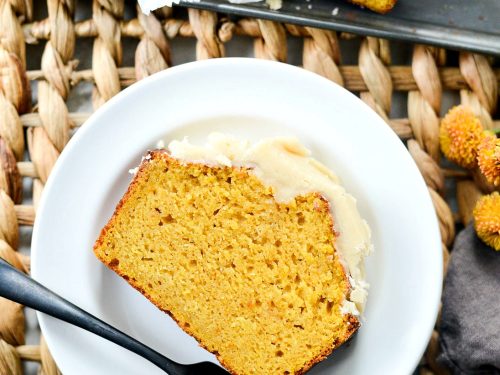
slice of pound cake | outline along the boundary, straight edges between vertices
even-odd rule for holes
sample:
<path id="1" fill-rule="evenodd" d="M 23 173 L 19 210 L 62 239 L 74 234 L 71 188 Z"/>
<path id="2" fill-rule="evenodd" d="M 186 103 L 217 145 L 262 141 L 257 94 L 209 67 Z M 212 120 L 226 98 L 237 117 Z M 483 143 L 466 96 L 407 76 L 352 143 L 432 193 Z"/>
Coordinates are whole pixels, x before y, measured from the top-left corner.
<path id="1" fill-rule="evenodd" d="M 272 138 L 253 144 L 214 133 L 206 146 L 195 146 L 186 141 L 173 141 L 167 149 L 149 152 L 142 162 L 130 186 L 95 243 L 94 250 L 97 257 L 176 321 L 182 329 L 197 339 L 200 345 L 216 355 L 222 365 L 234 374 L 302 374 L 350 338 L 360 325 L 359 317 L 366 299 L 367 285 L 364 280 L 364 257 L 371 251 L 370 230 L 358 213 L 355 199 L 345 192 L 335 175 L 308 155 L 308 151 L 293 138 Z"/>

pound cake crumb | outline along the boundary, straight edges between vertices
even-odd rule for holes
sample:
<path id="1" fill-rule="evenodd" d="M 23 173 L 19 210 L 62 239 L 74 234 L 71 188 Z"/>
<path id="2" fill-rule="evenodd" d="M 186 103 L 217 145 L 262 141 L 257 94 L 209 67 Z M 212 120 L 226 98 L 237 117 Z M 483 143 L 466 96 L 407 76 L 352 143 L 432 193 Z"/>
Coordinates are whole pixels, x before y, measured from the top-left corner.
<path id="1" fill-rule="evenodd" d="M 213 166 L 176 160 L 165 150 L 156 150 L 148 154 L 110 220 L 102 230 L 93 248 L 97 257 L 176 321 L 183 330 L 197 339 L 200 345 L 216 355 L 223 366 L 233 374 L 302 374 L 347 340 L 359 327 L 359 318 L 341 310 L 351 290 L 349 279 L 335 249 L 336 235 L 329 202 L 319 194 L 313 192 L 298 196 L 286 203 L 275 201 L 272 186 L 266 186 L 245 166 Z"/>

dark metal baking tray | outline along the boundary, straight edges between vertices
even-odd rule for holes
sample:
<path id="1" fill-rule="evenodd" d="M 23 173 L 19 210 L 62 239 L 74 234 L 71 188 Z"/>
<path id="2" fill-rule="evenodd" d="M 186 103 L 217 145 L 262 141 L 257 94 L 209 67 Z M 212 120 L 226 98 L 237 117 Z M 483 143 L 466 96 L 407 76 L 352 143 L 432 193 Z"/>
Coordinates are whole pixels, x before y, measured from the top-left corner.
<path id="1" fill-rule="evenodd" d="M 367 9 L 363 9 L 341 0 L 283 0 L 282 8 L 276 11 L 270 10 L 264 2 L 244 4 L 233 4 L 225 0 L 181 0 L 180 6 L 211 10 L 224 13 L 274 20 L 280 22 L 290 23 L 386 38 L 440 46 L 451 49 L 467 50 L 500 56 L 500 0 L 399 0 L 393 10 L 385 15 L 375 13 Z"/>

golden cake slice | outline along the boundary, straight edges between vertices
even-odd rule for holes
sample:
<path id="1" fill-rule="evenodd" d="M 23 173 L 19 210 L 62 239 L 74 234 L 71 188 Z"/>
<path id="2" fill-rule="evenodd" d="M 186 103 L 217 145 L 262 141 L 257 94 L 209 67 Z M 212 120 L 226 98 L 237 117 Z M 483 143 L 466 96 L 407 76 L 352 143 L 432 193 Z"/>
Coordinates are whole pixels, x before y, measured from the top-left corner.
<path id="1" fill-rule="evenodd" d="M 197 339 L 202 346 L 216 355 L 220 362 L 233 374 L 302 374 L 348 339 L 359 328 L 358 309 L 364 302 L 366 286 L 361 279 L 355 280 L 353 274 L 359 270 L 354 267 L 347 271 L 349 263 L 353 264 L 354 254 L 344 254 L 342 261 L 336 246 L 338 236 L 329 201 L 315 191 L 294 196 L 290 199 L 276 177 L 275 186 L 265 184 L 267 170 L 256 157 L 247 165 L 240 165 L 234 153 L 241 152 L 225 144 L 226 153 L 210 152 L 205 160 L 200 159 L 200 149 L 182 147 L 182 141 L 169 150 L 155 150 L 147 155 L 109 222 L 103 229 L 93 249 L 97 257 L 176 321 L 182 329 Z M 312 159 L 300 154 L 303 150 L 288 142 L 274 143 L 278 149 L 276 157 L 284 156 L 304 160 L 327 180 L 334 181 L 334 176 Z M 189 154 L 191 157 L 175 158 L 171 154 Z M 255 156 L 273 149 L 265 146 Z M 362 254 L 355 260 L 362 269 Z M 354 232 L 368 230 L 364 222 L 364 228 L 353 228 Z"/>
<path id="2" fill-rule="evenodd" d="M 355 4 L 363 6 L 372 10 L 379 13 L 386 13 L 390 11 L 394 6 L 396 4 L 397 0 L 348 0 Z"/>

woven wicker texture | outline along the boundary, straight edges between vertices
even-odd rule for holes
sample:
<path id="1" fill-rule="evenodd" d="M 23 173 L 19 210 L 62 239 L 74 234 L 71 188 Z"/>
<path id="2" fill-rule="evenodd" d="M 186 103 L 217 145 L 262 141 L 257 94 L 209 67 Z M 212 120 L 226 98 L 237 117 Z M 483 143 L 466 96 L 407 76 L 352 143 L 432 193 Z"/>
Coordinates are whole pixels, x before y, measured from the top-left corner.
<path id="1" fill-rule="evenodd" d="M 242 36 L 253 39 L 254 57 L 287 62 L 287 45 L 303 41 L 302 62 L 303 67 L 326 77 L 354 92 L 380 115 L 407 145 L 427 184 L 435 206 L 442 237 L 444 258 L 448 259 L 448 248 L 454 240 L 456 223 L 468 223 L 476 199 L 487 189 L 475 174 L 442 167 L 440 158 L 438 134 L 440 117 L 446 109 L 442 103 L 443 91 L 457 92 L 459 101 L 470 106 L 480 118 L 485 128 L 500 128 L 500 121 L 494 119 L 497 105 L 500 69 L 492 67 L 492 58 L 466 52 L 451 52 L 423 45 L 405 46 L 411 52 L 406 65 L 391 64 L 391 45 L 388 41 L 254 19 L 232 19 L 206 11 L 164 8 L 146 17 L 138 11 L 125 19 L 125 1 L 96 0 L 77 4 L 72 0 L 40 0 L 34 4 L 29 0 L 0 0 L 0 256 L 24 272 L 29 272 L 30 257 L 18 253 L 20 227 L 33 225 L 41 192 L 54 164 L 74 130 L 84 122 L 91 113 L 70 113 L 67 105 L 72 89 L 81 81 L 93 83 L 92 104 L 94 109 L 134 82 L 172 65 L 172 58 L 176 52 L 171 46 L 171 39 L 196 38 L 196 59 L 224 57 L 227 45 L 241 42 Z M 25 314 L 22 306 L 0 298 L 0 374 L 23 374 L 23 361 L 40 362 L 40 374 L 60 374 L 42 337 L 38 345 L 25 345 Z M 438 334 L 435 330 L 420 369 L 421 374 L 445 373 L 435 362 Z M 78 69 L 76 58 L 80 37 L 93 42 L 91 69 Z M 36 43 L 45 45 L 37 70 L 26 70 L 27 45 Z M 136 38 L 134 66 L 123 66 L 123 38 Z M 357 51 L 357 61 L 349 65 L 342 63 L 343 51 Z M 391 109 L 396 95 L 406 96 L 407 109 Z M 75 6 L 86 7 L 87 19 L 75 21 Z M 43 8 L 47 18 L 33 20 L 33 5 Z M 448 204 L 450 198 L 458 202 L 458 211 L 453 213 Z M 446 179 L 456 180 L 456 191 L 447 189 Z M 27 178 L 31 181 L 28 194 L 22 194 Z M 408 113 L 402 118 L 390 117 L 395 113 Z M 36 99 L 30 90 L 36 86 Z"/>

